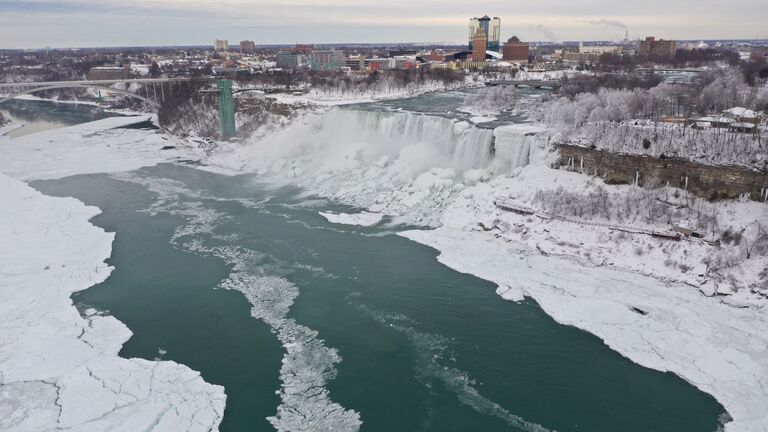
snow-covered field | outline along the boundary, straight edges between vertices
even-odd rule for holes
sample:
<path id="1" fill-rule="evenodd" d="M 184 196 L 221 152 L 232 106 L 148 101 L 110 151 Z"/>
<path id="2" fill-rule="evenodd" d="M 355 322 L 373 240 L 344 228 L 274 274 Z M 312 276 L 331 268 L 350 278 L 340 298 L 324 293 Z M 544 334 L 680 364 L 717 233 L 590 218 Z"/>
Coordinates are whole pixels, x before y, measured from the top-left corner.
<path id="1" fill-rule="evenodd" d="M 30 135 L 16 140 L 0 137 L 0 201 L 4 202 L 0 216 L 0 385 L 0 431 L 66 430 L 71 431 L 209 431 L 217 429 L 223 415 L 226 397 L 222 387 L 206 383 L 197 372 L 174 362 L 119 358 L 118 352 L 131 335 L 130 330 L 113 317 L 91 310 L 81 316 L 69 296 L 105 280 L 113 270 L 103 262 L 110 256 L 113 236 L 88 222 L 100 211 L 71 198 L 47 197 L 8 175 L 25 179 L 58 178 L 75 174 L 122 171 L 174 159 L 174 153 L 159 150 L 166 141 L 158 134 L 146 131 L 109 129 L 142 120 L 119 118 L 54 131 Z"/>

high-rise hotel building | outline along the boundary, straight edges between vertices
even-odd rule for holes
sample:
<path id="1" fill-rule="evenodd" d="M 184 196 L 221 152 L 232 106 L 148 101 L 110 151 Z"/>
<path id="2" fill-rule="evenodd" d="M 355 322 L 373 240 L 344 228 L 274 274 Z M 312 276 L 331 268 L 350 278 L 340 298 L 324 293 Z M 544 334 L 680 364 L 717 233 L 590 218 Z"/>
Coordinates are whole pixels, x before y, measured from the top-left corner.
<path id="1" fill-rule="evenodd" d="M 481 28 L 485 34 L 487 43 L 487 50 L 500 51 L 500 45 L 501 21 L 498 17 L 491 18 L 486 15 L 481 18 L 471 18 L 469 24 L 469 42 L 468 46 L 469 50 L 473 50 L 473 41 L 475 37 L 477 28 Z"/>

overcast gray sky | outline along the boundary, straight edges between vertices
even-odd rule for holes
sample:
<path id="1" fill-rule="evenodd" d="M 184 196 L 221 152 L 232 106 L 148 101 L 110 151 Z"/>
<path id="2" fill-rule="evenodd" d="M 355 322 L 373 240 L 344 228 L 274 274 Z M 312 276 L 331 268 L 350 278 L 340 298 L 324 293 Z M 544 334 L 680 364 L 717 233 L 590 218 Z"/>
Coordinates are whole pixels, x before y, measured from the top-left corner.
<path id="1" fill-rule="evenodd" d="M 453 2 L 442 0 L 0 0 L 0 48 L 79 47 L 153 45 L 209 45 L 214 38 L 228 39 L 232 44 L 246 38 L 261 44 L 308 42 L 321 43 L 369 42 L 466 42 L 468 18 L 485 14 L 501 17 L 503 39 L 516 35 L 525 40 L 606 40 L 623 38 L 626 26 L 631 38 L 652 35 L 668 39 L 718 39 L 768 37 L 768 8 L 765 0 L 647 0 L 641 1 L 573 0 L 480 0 Z"/>

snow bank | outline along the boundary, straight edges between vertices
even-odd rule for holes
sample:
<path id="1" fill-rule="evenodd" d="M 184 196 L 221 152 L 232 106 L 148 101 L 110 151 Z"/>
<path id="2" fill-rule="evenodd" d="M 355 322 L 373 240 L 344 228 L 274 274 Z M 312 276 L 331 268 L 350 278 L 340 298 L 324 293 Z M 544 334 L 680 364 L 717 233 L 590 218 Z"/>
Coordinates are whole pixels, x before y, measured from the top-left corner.
<path id="1" fill-rule="evenodd" d="M 378 224 L 382 220 L 383 215 L 379 213 L 362 212 L 353 214 L 343 213 L 333 214 L 335 213 L 319 212 L 319 214 L 332 223 L 339 224 L 363 226 L 373 226 Z"/>
<path id="2" fill-rule="evenodd" d="M 0 429 L 16 431 L 41 430 L 106 431 L 166 430 L 205 431 L 217 430 L 222 417 L 226 398 L 223 388 L 205 383 L 198 373 L 176 363 L 119 358 L 118 353 L 132 332 L 115 318 L 89 311 L 82 317 L 73 306 L 70 295 L 107 279 L 111 269 L 103 261 L 110 256 L 113 236 L 87 222 L 100 211 L 76 200 L 47 197 L 5 174 L 24 179 L 58 178 L 78 174 L 130 170 L 171 160 L 183 154 L 180 150 L 161 150 L 164 146 L 177 145 L 153 131 L 113 129 L 148 120 L 149 116 L 112 118 L 77 126 L 38 133 L 12 140 L 1 136 L 0 181 L 0 200 L 5 204 L 0 219 L 0 280 L 0 383 Z"/>
<path id="3" fill-rule="evenodd" d="M 768 331 L 768 317 L 760 310 L 734 308 L 702 296 L 695 288 L 676 284 L 665 284 L 651 278 L 602 267 L 593 267 L 567 259 L 541 256 L 535 251 L 518 244 L 505 242 L 487 234 L 443 227 L 433 231 L 411 231 L 403 233 L 405 237 L 432 247 L 441 252 L 439 261 L 458 271 L 472 274 L 505 287 L 523 289 L 541 305 L 545 312 L 561 323 L 581 328 L 600 337 L 607 345 L 640 365 L 662 371 L 673 372 L 714 397 L 725 407 L 734 420 L 726 425 L 727 432 L 768 431 Z"/>
<path id="4" fill-rule="evenodd" d="M 0 137 L 6 136 L 12 132 L 13 132 L 24 127 L 26 125 L 23 123 L 18 123 L 10 122 L 10 123 L 4 126 L 0 126 Z"/>
<path id="5" fill-rule="evenodd" d="M 498 285 L 497 294 L 507 300 L 520 301 L 524 295 L 534 298 L 547 313 L 563 324 L 573 325 L 599 336 L 610 347 L 643 366 L 674 373 L 716 398 L 735 420 L 726 426 L 726 431 L 764 431 L 768 427 L 768 317 L 765 313 L 766 299 L 746 288 L 737 292 L 707 281 L 704 259 L 720 251 L 701 241 L 663 241 L 644 235 L 632 235 L 609 229 L 611 222 L 598 216 L 586 217 L 583 223 L 505 212 L 495 207 L 494 200 L 504 196 L 535 208 L 538 191 L 557 189 L 586 195 L 600 181 L 577 173 L 550 169 L 538 163 L 522 168 L 516 178 L 497 177 L 466 188 L 447 206 L 441 220 L 442 227 L 434 231 L 410 231 L 402 235 L 441 251 L 440 261 L 453 268 L 492 281 Z M 752 202 L 728 202 L 719 210 L 723 226 L 745 226 L 758 220 L 768 220 L 768 206 Z M 766 265 L 765 257 L 754 257 L 733 268 L 746 280 L 755 278 Z M 610 186 L 610 192 L 629 197 L 635 186 Z"/>
<path id="6" fill-rule="evenodd" d="M 100 211 L 72 199 L 46 197 L 21 182 L 0 174 L 0 199 L 4 204 L 0 219 L 0 292 L 0 387 L 0 429 L 9 431 L 46 430 L 100 431 L 135 431 L 139 430 L 170 431 L 209 431 L 217 428 L 222 418 L 226 398 L 222 387 L 205 383 L 198 373 L 178 363 L 119 358 L 118 352 L 131 335 L 130 330 L 113 317 L 92 313 L 82 317 L 72 303 L 71 294 L 106 280 L 112 269 L 103 262 L 110 256 L 113 236 L 87 222 Z"/>
<path id="7" fill-rule="evenodd" d="M 55 98 L 45 98 L 30 94 L 16 96 L 14 99 L 20 100 L 49 102 L 61 104 L 82 105 L 95 106 L 99 106 L 99 102 L 89 101 L 70 100 L 66 100 Z"/>
<path id="8" fill-rule="evenodd" d="M 133 116 L 131 117 L 114 117 L 79 125 L 36 133 L 10 140 L 0 137 L 0 146 L 3 156 L 0 160 L 0 171 L 13 177 L 21 179 L 53 179 L 79 174 L 126 171 L 166 161 L 171 161 L 190 153 L 190 149 L 180 150 L 182 143 L 169 139 L 158 131 L 129 129 L 118 129 L 151 120 L 153 116 Z"/>
<path id="9" fill-rule="evenodd" d="M 469 119 L 472 123 L 477 124 L 487 123 L 492 122 L 497 120 L 497 117 L 490 115 L 475 115 Z"/>

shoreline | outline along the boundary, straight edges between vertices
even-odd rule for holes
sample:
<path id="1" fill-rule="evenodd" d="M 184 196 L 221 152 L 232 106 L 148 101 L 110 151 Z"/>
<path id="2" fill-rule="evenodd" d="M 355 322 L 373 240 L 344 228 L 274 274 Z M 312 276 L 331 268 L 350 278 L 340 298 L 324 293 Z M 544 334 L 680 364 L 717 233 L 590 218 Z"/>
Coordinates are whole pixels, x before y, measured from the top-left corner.
<path id="1" fill-rule="evenodd" d="M 722 282 L 699 276 L 707 272 L 700 260 L 712 253 L 708 245 L 683 242 L 670 247 L 638 234 L 622 239 L 612 236 L 604 225 L 619 223 L 588 217 L 583 225 L 546 221 L 500 212 L 492 202 L 499 196 L 516 197 L 529 206 L 538 190 L 553 190 L 561 186 L 567 191 L 583 193 L 603 183 L 586 175 L 548 168 L 547 128 L 534 124 L 501 126 L 495 130 L 509 134 L 510 146 L 504 150 L 506 160 L 526 163 L 505 175 L 476 173 L 468 175 L 444 175 L 440 169 L 431 175 L 442 180 L 423 190 L 413 187 L 418 181 L 419 175 L 391 186 L 382 179 L 388 168 L 399 163 L 388 160 L 361 168 L 357 161 L 348 163 L 360 183 L 347 184 L 339 168 L 334 174 L 308 171 L 315 153 L 291 154 L 291 160 L 307 159 L 306 166 L 297 161 L 298 179 L 280 167 L 261 169 L 267 179 L 305 187 L 308 192 L 359 208 L 361 212 L 383 213 L 393 222 L 408 221 L 411 210 L 436 197 L 444 197 L 429 206 L 439 229 L 432 231 L 407 231 L 401 235 L 440 251 L 440 261 L 454 269 L 498 284 L 498 296 L 511 301 L 526 295 L 535 299 L 547 314 L 560 324 L 571 325 L 600 337 L 609 347 L 638 365 L 665 372 L 671 372 L 715 398 L 733 419 L 724 426 L 727 432 L 768 431 L 768 367 L 764 366 L 768 357 L 768 317 L 763 316 L 765 300 L 747 290 L 735 291 Z M 216 155 L 206 162 L 218 166 L 258 171 L 259 165 L 249 166 L 261 143 L 254 143 L 240 154 Z M 735 226 L 763 215 L 765 210 L 754 203 L 727 202 L 719 211 L 736 216 L 724 221 Z M 757 276 L 763 256 L 737 266 L 743 274 Z M 617 195 L 639 193 L 627 186 L 604 186 Z M 568 279 L 573 273 L 581 288 Z M 640 256 L 632 249 L 642 247 Z M 589 227 L 588 221 L 602 226 Z"/>
<path id="2" fill-rule="evenodd" d="M 81 314 L 73 303 L 72 294 L 91 288 L 107 279 L 113 269 L 105 263 L 111 254 L 114 233 L 108 233 L 89 222 L 101 211 L 75 199 L 46 196 L 22 182 L 0 174 L 0 198 L 14 205 L 0 216 L 0 236 L 4 244 L 16 244 L 14 250 L 0 253 L 6 274 L 0 292 L 5 311 L 2 315 L 4 333 L 0 340 L 2 404 L 14 408 L 10 423 L 0 422 L 9 428 L 30 429 L 84 428 L 95 431 L 107 431 L 121 428 L 175 431 L 180 429 L 204 432 L 217 428 L 222 419 L 226 397 L 223 387 L 206 383 L 199 373 L 173 361 L 155 361 L 117 356 L 123 345 L 133 333 L 113 316 L 90 309 Z"/>
<path id="3" fill-rule="evenodd" d="M 576 256 L 550 250 L 550 256 L 544 256 L 529 244 L 495 237 L 494 233 L 479 232 L 466 227 L 471 222 L 490 220 L 492 227 L 494 215 L 481 206 L 485 189 L 508 188 L 506 184 L 496 184 L 493 180 L 469 185 L 449 197 L 454 219 L 440 217 L 441 227 L 432 231 L 405 231 L 400 235 L 438 250 L 440 262 L 460 272 L 471 274 L 499 285 L 498 295 L 504 299 L 516 301 L 523 295 L 533 298 L 548 315 L 561 324 L 574 326 L 597 336 L 609 347 L 635 363 L 652 369 L 671 372 L 716 398 L 734 420 L 724 425 L 727 432 L 768 431 L 768 369 L 764 366 L 768 357 L 768 320 L 758 306 L 738 308 L 717 297 L 709 297 L 678 279 L 673 282 L 643 275 L 634 268 L 602 266 Z M 36 166 L 39 178 L 72 175 L 58 159 L 52 173 Z M 114 155 L 115 147 L 102 149 L 118 172 L 133 169 Z M 552 170 L 544 172 L 567 181 L 580 174 Z M 165 153 L 165 158 L 135 161 L 137 165 L 172 161 L 173 155 Z M 329 195 L 333 199 L 354 201 L 355 195 Z M 124 155 L 136 155 L 137 147 L 129 147 Z M 473 205 L 464 208 L 456 204 L 459 199 Z M 81 135 L 75 146 L 88 146 Z M 150 141 L 150 148 L 157 148 L 163 141 Z M 652 256 L 639 260 L 656 265 Z M 90 172 L 104 172 L 106 167 L 97 166 Z M 222 171 L 227 167 L 214 165 L 211 171 Z M 180 153 L 188 157 L 195 152 L 186 149 Z M 501 180 L 520 183 L 522 177 Z M 367 211 L 380 211 L 384 208 L 368 208 Z M 64 157 L 73 157 L 71 148 Z M 431 195 L 442 191 L 430 189 Z M 1 161 L 0 171 L 5 171 Z"/>
<path id="4" fill-rule="evenodd" d="M 621 269 L 588 266 L 570 258 L 541 256 L 520 243 L 511 244 L 479 232 L 471 232 L 442 227 L 431 231 L 424 230 L 406 231 L 399 235 L 437 250 L 439 261 L 454 270 L 472 275 L 497 284 L 500 288 L 497 292 L 503 299 L 507 291 L 518 292 L 535 300 L 544 311 L 560 324 L 574 326 L 597 336 L 610 348 L 638 365 L 661 371 L 674 373 L 721 403 L 732 420 L 724 425 L 727 432 L 759 431 L 768 429 L 768 393 L 765 367 L 762 375 L 757 373 L 768 349 L 768 341 L 763 331 L 768 325 L 768 317 L 762 316 L 759 308 L 738 309 L 704 296 L 694 288 L 677 283 L 665 284 L 656 279 Z M 557 267 L 558 273 L 548 272 Z"/>
<path id="5" fill-rule="evenodd" d="M 8 208 L 0 214 L 0 241 L 16 247 L 0 250 L 3 277 L 0 286 L 0 317 L 4 330 L 0 337 L 0 382 L 2 405 L 12 410 L 13 415 L 0 420 L 0 429 L 25 430 L 76 428 L 98 431 L 124 430 L 189 431 L 209 432 L 217 429 L 223 418 L 226 395 L 223 387 L 205 382 L 198 372 L 176 362 L 119 357 L 119 352 L 133 332 L 112 315 L 91 309 L 80 312 L 73 303 L 72 294 L 91 288 L 107 279 L 113 269 L 104 262 L 111 256 L 114 233 L 108 233 L 90 222 L 101 210 L 73 198 L 61 198 L 44 195 L 24 182 L 34 179 L 54 179 L 80 174 L 130 170 L 172 160 L 175 153 L 158 151 L 165 140 L 152 133 L 112 129 L 137 118 L 118 117 L 29 135 L 13 140 L 0 136 L 0 144 L 8 155 L 0 161 L 0 197 Z M 55 151 L 43 154 L 42 148 L 51 149 L 50 142 L 56 142 Z"/>

